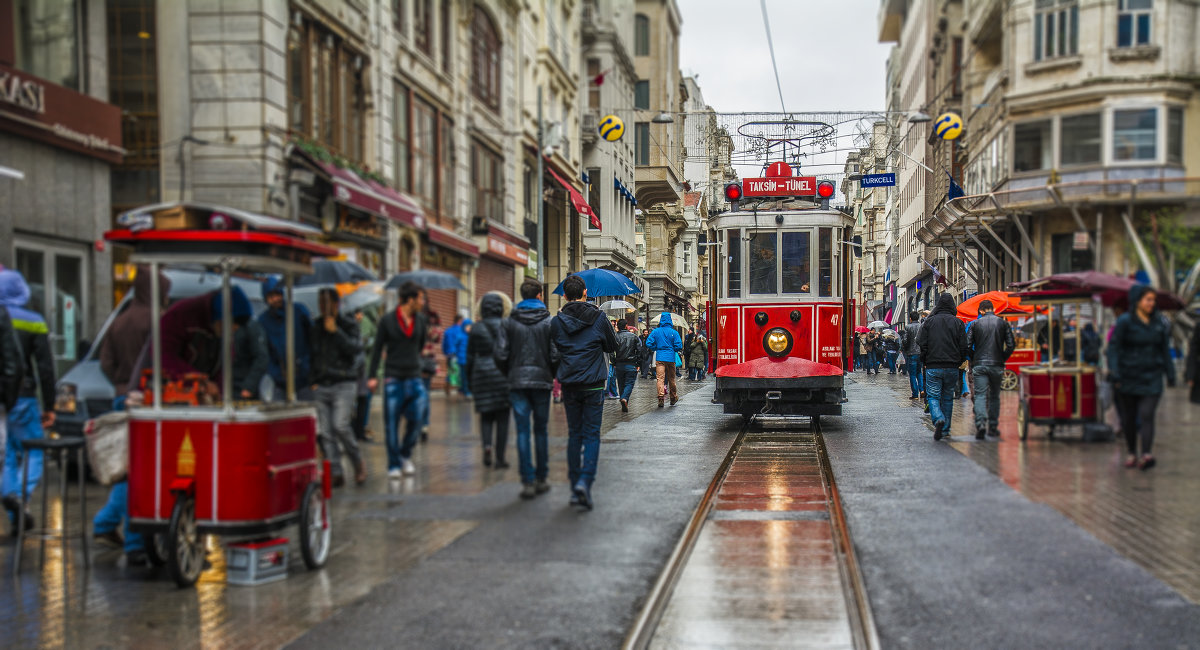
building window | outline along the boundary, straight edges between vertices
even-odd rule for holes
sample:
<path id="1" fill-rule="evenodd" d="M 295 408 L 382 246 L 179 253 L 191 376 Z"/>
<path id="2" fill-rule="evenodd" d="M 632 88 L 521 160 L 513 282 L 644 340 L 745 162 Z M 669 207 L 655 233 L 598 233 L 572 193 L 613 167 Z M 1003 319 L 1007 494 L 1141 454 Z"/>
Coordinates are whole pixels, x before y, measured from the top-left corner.
<path id="1" fill-rule="evenodd" d="M 650 89 L 648 80 L 638 80 L 635 85 L 634 109 L 649 110 L 650 106 Z"/>
<path id="2" fill-rule="evenodd" d="M 586 171 L 588 179 L 588 202 L 597 218 L 601 218 L 601 193 L 597 187 L 601 172 L 601 168 L 590 168 Z M 600 230 L 592 225 L 592 219 L 587 219 L 587 230 Z"/>
<path id="3" fill-rule="evenodd" d="M 395 183 L 397 188 L 403 191 L 410 191 L 411 187 L 410 172 L 410 148 L 411 136 L 409 118 L 410 97 L 408 88 L 396 82 L 394 90 L 393 121 Z"/>
<path id="4" fill-rule="evenodd" d="M 122 120 L 122 144 L 127 151 L 121 164 L 113 168 L 111 182 L 113 207 L 117 209 L 158 202 L 160 157 L 155 24 L 155 4 L 144 0 L 110 0 L 108 7 L 108 53 L 109 103 L 121 107 L 126 119 Z"/>
<path id="5" fill-rule="evenodd" d="M 36 77 L 79 91 L 84 91 L 80 80 L 82 47 L 80 27 L 80 3 L 76 0 L 16 0 L 12 3 L 14 23 L 7 29 L 13 29 L 13 50 L 15 67 Z"/>
<path id="6" fill-rule="evenodd" d="M 436 137 L 437 122 L 435 108 L 420 99 L 415 99 L 412 104 L 412 174 L 413 180 L 412 191 L 427 210 L 432 211 L 436 208 Z"/>
<path id="7" fill-rule="evenodd" d="M 452 29 L 453 23 L 451 17 L 451 8 L 452 2 L 446 1 L 441 4 L 441 14 L 440 18 L 441 26 L 441 43 L 442 65 L 443 71 L 447 74 L 451 74 L 452 70 L 451 66 L 452 62 L 451 56 L 452 44 Z"/>
<path id="8" fill-rule="evenodd" d="M 471 141 L 471 172 L 473 192 L 472 216 L 484 216 L 490 220 L 503 222 L 503 158 L 477 141 Z"/>
<path id="9" fill-rule="evenodd" d="M 1052 253 L 1052 269 L 1054 274 L 1094 270 L 1094 255 L 1088 247 L 1077 248 L 1075 244 L 1075 233 L 1063 233 L 1051 235 Z M 1094 233 L 1089 233 L 1089 237 L 1094 237 Z"/>
<path id="10" fill-rule="evenodd" d="M 682 254 L 683 260 L 683 274 L 690 274 L 690 266 L 691 246 L 690 242 L 683 243 L 683 250 Z"/>
<path id="11" fill-rule="evenodd" d="M 405 0 L 392 0 L 393 24 L 398 35 L 403 35 L 405 23 Z"/>
<path id="12" fill-rule="evenodd" d="M 294 25 L 288 32 L 287 88 L 289 127 L 296 133 L 312 139 L 329 150 L 357 162 L 362 160 L 366 118 L 365 93 L 362 81 L 367 65 L 363 56 L 351 50 L 337 37 L 312 21 L 305 20 L 299 25 Z"/>
<path id="13" fill-rule="evenodd" d="M 1019 172 L 1051 169 L 1052 165 L 1051 156 L 1051 120 L 1043 120 L 1039 121 L 1014 125 L 1014 146 L 1013 159 L 1014 171 Z"/>
<path id="14" fill-rule="evenodd" d="M 413 21 L 415 46 L 421 51 L 432 58 L 433 28 L 432 17 L 433 13 L 432 0 L 415 0 Z"/>
<path id="15" fill-rule="evenodd" d="M 1151 161 L 1156 159 L 1156 132 L 1157 108 L 1131 110 L 1114 110 L 1113 115 L 1113 160 L 1118 161 Z"/>
<path id="16" fill-rule="evenodd" d="M 529 164 L 525 164 L 523 172 L 523 201 L 525 216 L 525 220 L 536 221 L 537 217 L 534 204 L 533 197 L 536 189 L 535 174 L 534 170 Z"/>
<path id="17" fill-rule="evenodd" d="M 1062 117 L 1060 127 L 1060 162 L 1061 166 L 1100 163 L 1102 159 L 1102 139 L 1101 114 L 1096 113 Z"/>
<path id="18" fill-rule="evenodd" d="M 1167 162 L 1170 164 L 1183 164 L 1183 109 L 1178 107 L 1172 107 L 1167 109 Z"/>
<path id="19" fill-rule="evenodd" d="M 1040 60 L 1073 55 L 1078 52 L 1078 9 L 1077 0 L 1035 0 L 1034 35 L 1035 60 Z"/>
<path id="20" fill-rule="evenodd" d="M 601 101 L 601 87 L 595 82 L 601 73 L 600 64 L 600 60 L 592 58 L 587 60 L 588 102 L 588 109 L 599 109 Z"/>
<path id="21" fill-rule="evenodd" d="M 635 126 L 635 165 L 650 165 L 650 130 L 648 122 L 637 122 Z"/>
<path id="22" fill-rule="evenodd" d="M 472 95 L 494 110 L 498 110 L 500 105 L 500 41 L 494 24 L 486 12 L 476 5 L 472 25 Z"/>
<path id="23" fill-rule="evenodd" d="M 1149 44 L 1150 40 L 1153 0 L 1119 0 L 1118 7 L 1117 34 L 1117 47 L 1131 47 Z"/>
<path id="24" fill-rule="evenodd" d="M 649 56 L 650 52 L 649 40 L 650 22 L 648 16 L 638 13 L 635 17 L 635 56 Z"/>
<path id="25" fill-rule="evenodd" d="M 443 115 L 440 124 L 438 170 L 438 177 L 441 200 L 441 215 L 454 219 L 455 162 L 454 145 L 454 123 Z"/>

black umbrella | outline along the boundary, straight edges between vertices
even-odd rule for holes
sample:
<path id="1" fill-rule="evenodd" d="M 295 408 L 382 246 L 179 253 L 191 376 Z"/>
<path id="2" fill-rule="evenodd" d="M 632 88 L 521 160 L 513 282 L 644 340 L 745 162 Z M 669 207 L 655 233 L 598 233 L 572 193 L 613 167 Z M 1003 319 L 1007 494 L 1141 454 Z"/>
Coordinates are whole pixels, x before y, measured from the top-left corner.
<path id="1" fill-rule="evenodd" d="M 430 270 L 417 270 L 398 273 L 392 277 L 385 286 L 385 289 L 399 289 L 401 285 L 411 281 L 425 289 L 442 290 L 448 289 L 455 290 L 465 290 L 466 288 L 455 275 L 445 272 Z"/>
<path id="2" fill-rule="evenodd" d="M 346 260 L 318 260 L 313 262 L 314 274 L 296 278 L 295 286 L 322 285 L 334 285 L 347 283 L 368 282 L 379 281 L 375 274 L 354 262 Z"/>

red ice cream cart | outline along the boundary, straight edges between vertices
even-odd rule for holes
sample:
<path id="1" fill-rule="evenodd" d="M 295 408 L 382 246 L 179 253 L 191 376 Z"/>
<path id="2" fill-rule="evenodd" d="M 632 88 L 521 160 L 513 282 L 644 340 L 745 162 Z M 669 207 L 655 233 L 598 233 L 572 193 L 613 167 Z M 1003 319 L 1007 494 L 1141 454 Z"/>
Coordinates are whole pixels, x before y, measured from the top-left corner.
<path id="1" fill-rule="evenodd" d="M 129 514 L 131 527 L 149 535 L 148 552 L 167 565 L 170 575 L 181 588 L 195 584 L 204 566 L 206 534 L 248 536 L 268 533 L 295 524 L 299 526 L 301 555 L 309 569 L 321 568 L 329 553 L 331 530 L 327 505 L 330 495 L 329 473 L 317 451 L 317 414 L 313 404 L 296 401 L 292 350 L 296 324 L 292 321 L 293 276 L 310 274 L 312 257 L 336 255 L 335 250 L 308 240 L 319 232 L 300 224 L 218 206 L 176 203 L 147 206 L 118 216 L 119 229 L 105 233 L 108 241 L 133 248 L 131 261 L 148 264 L 151 277 L 151 363 L 141 404 L 129 409 Z M 165 265 L 201 268 L 221 273 L 220 300 L 231 306 L 231 273 L 279 273 L 284 276 L 287 350 L 285 399 L 273 403 L 237 402 L 233 389 L 233 309 L 223 308 L 220 317 L 220 376 L 218 385 L 205 376 L 167 377 L 163 370 L 159 268 Z"/>

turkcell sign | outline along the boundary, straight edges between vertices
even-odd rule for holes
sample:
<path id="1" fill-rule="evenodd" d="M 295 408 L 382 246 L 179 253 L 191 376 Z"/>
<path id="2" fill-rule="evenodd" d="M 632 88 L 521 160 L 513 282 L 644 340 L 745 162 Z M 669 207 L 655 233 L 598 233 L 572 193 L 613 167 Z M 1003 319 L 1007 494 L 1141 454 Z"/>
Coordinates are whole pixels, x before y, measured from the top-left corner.
<path id="1" fill-rule="evenodd" d="M 779 177 L 777 178 L 748 178 L 744 180 L 742 186 L 745 197 L 805 196 L 816 196 L 816 177 Z"/>
<path id="2" fill-rule="evenodd" d="M 882 174 L 866 174 L 862 176 L 860 183 L 860 187 L 885 187 L 896 186 L 896 177 L 894 173 L 884 173 Z"/>

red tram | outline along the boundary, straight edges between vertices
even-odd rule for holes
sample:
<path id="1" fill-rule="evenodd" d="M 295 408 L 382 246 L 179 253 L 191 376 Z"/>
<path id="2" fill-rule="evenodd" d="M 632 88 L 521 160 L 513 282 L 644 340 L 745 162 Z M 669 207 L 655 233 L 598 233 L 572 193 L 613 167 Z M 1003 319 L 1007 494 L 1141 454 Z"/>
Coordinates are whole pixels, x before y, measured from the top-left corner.
<path id="1" fill-rule="evenodd" d="M 844 316 L 850 313 L 844 291 L 848 272 L 850 251 L 845 242 L 854 222 L 851 216 L 827 206 L 833 191 L 832 182 L 813 183 L 812 201 L 803 198 L 775 199 L 741 205 L 708 220 L 716 236 L 712 283 L 715 297 L 708 320 L 715 345 L 716 402 L 723 404 L 724 412 L 741 414 L 747 421 L 757 415 L 794 415 L 811 417 L 818 428 L 820 415 L 840 415 L 843 396 L 843 349 L 850 333 Z M 726 189 L 730 199 L 741 199 L 741 186 L 735 183 Z"/>

